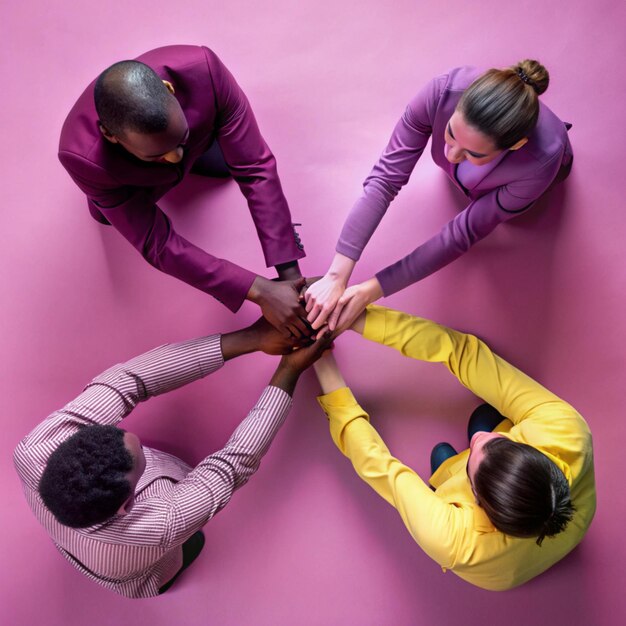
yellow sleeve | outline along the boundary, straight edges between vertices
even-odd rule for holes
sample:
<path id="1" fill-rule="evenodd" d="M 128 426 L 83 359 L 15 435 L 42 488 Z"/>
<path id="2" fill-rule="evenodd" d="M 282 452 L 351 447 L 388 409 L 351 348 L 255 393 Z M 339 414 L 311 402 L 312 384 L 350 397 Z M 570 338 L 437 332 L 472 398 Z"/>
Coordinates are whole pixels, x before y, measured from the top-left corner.
<path id="1" fill-rule="evenodd" d="M 358 475 L 390 504 L 397 509 L 404 523 L 414 539 L 427 554 L 443 567 L 453 567 L 462 537 L 466 512 L 441 500 L 413 470 L 394 458 L 377 432 L 371 425 L 367 413 L 360 407 L 349 389 L 345 387 L 317 398 L 329 419 L 331 435 L 335 443 L 342 453 L 350 459 Z"/>
<path id="2" fill-rule="evenodd" d="M 394 348 L 406 357 L 444 364 L 467 388 L 494 407 L 515 424 L 532 416 L 538 411 L 545 415 L 578 415 L 573 408 L 519 370 L 493 353 L 487 345 L 476 337 L 440 325 L 428 320 L 379 306 L 368 306 L 363 336 L 367 339 Z"/>

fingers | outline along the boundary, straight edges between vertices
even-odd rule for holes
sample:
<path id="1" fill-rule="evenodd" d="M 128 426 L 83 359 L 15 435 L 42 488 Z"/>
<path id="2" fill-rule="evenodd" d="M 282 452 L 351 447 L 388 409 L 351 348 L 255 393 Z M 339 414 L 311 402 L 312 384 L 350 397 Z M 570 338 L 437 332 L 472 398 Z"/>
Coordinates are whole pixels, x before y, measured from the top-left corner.
<path id="1" fill-rule="evenodd" d="M 312 314 L 309 314 L 308 318 L 307 318 L 310 323 L 313 330 L 317 330 L 326 324 L 327 319 L 332 310 L 329 305 L 325 305 L 321 307 L 317 316 L 311 321 Z"/>
<path id="2" fill-rule="evenodd" d="M 282 325 L 276 326 L 275 327 L 282 337 L 289 339 L 293 337 L 294 336 L 292 331 L 287 324 L 282 324 Z"/>
<path id="3" fill-rule="evenodd" d="M 315 344 L 315 353 L 318 358 L 327 350 L 332 346 L 333 338 L 333 334 L 330 330 L 326 330 L 322 335 L 322 337 L 317 340 Z"/>
<path id="4" fill-rule="evenodd" d="M 307 303 L 305 309 L 308 314 L 307 317 L 307 321 L 311 324 L 313 329 L 317 329 L 323 325 L 331 309 L 328 302 L 324 303 L 319 301 L 319 299 L 310 298 Z"/>
<path id="5" fill-rule="evenodd" d="M 308 314 L 309 312 L 309 319 L 313 314 L 313 319 L 316 317 L 321 309 L 321 304 L 307 292 L 305 295 L 306 304 L 305 309 Z M 309 321 L 313 321 L 310 318 Z"/>
<path id="6" fill-rule="evenodd" d="M 351 296 L 345 294 L 338 300 L 334 309 L 328 319 L 328 325 L 330 330 L 333 331 L 337 328 L 338 321 L 345 307 L 349 304 L 351 300 Z"/>
<path id="7" fill-rule="evenodd" d="M 286 323 L 292 330 L 292 334 L 297 338 L 309 338 L 312 334 L 313 330 L 307 319 L 298 315 L 302 308 L 298 306 L 298 312 L 294 311 Z"/>
<path id="8" fill-rule="evenodd" d="M 336 331 L 342 332 L 351 326 L 354 321 L 361 313 L 365 307 L 354 301 L 351 301 L 350 305 L 346 306 L 342 313 L 337 321 Z"/>

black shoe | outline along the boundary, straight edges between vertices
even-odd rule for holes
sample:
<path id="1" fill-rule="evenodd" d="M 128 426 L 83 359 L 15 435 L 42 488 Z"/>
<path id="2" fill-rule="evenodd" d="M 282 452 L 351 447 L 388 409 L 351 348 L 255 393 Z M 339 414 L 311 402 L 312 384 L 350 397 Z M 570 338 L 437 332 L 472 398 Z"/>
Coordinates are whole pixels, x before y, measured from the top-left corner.
<path id="1" fill-rule="evenodd" d="M 430 457 L 431 475 L 437 470 L 444 461 L 459 453 L 447 442 L 440 442 L 433 447 Z"/>
<path id="2" fill-rule="evenodd" d="M 477 407 L 472 413 L 469 419 L 467 429 L 468 437 L 468 441 L 471 441 L 472 436 L 476 433 L 482 431 L 489 432 L 493 431 L 500 422 L 505 419 L 493 406 L 485 403 Z"/>

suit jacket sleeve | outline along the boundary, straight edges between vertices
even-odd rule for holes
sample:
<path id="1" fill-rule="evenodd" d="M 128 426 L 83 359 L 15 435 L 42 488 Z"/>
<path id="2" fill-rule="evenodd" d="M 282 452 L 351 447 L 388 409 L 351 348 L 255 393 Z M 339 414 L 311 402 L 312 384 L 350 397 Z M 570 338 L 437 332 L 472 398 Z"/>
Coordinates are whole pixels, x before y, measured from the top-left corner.
<path id="1" fill-rule="evenodd" d="M 281 186 L 275 158 L 262 136 L 247 98 L 229 71 L 212 51 L 204 48 L 213 81 L 217 102 L 216 137 L 230 171 L 245 197 L 261 243 L 267 267 L 273 266 L 302 258 L 305 254 L 302 246 L 295 240 L 290 211 Z"/>
<path id="2" fill-rule="evenodd" d="M 87 195 L 90 211 L 97 219 L 100 214 L 119 231 L 152 266 L 193 286 L 216 298 L 232 311 L 238 311 L 257 275 L 231 262 L 214 256 L 198 247 L 177 233 L 165 213 L 151 200 L 149 191 L 134 187 L 125 187 L 112 180 L 102 168 L 78 155 L 61 151 L 59 158 L 81 190 Z"/>

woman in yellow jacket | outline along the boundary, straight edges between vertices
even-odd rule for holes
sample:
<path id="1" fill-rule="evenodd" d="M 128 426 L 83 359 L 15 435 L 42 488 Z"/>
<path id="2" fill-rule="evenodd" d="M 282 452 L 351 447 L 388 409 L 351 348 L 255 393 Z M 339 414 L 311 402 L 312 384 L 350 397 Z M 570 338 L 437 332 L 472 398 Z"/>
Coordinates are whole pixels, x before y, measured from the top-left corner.
<path id="1" fill-rule="evenodd" d="M 410 315 L 371 305 L 351 327 L 368 339 L 394 348 L 407 357 L 444 364 L 460 382 L 504 416 L 492 432 L 480 431 L 473 434 L 469 449 L 445 459 L 430 478 L 434 492 L 413 470 L 394 458 L 347 387 L 331 353 L 324 356 L 315 366 L 324 395 L 318 399 L 330 422 L 331 434 L 336 445 L 351 460 L 358 475 L 398 511 L 412 536 L 424 551 L 443 568 L 486 590 L 505 590 L 521 585 L 559 561 L 581 541 L 593 518 L 596 504 L 591 433 L 579 412 L 495 354 L 477 338 Z M 435 458 L 442 448 L 436 446 Z"/>

